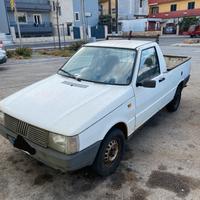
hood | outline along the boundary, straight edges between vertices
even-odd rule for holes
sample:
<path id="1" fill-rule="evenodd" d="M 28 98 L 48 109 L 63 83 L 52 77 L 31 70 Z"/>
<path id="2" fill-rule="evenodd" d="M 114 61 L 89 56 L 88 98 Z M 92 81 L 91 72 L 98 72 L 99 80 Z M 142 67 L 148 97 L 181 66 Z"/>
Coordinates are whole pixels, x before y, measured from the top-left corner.
<path id="1" fill-rule="evenodd" d="M 116 86 L 92 83 L 83 81 L 79 82 L 75 80 L 58 75 L 54 75 L 30 86 L 14 94 L 0 102 L 0 110 L 16 118 L 33 125 L 55 133 L 71 136 L 78 134 L 99 120 L 122 104 L 131 97 L 132 93 L 131 86 Z"/>

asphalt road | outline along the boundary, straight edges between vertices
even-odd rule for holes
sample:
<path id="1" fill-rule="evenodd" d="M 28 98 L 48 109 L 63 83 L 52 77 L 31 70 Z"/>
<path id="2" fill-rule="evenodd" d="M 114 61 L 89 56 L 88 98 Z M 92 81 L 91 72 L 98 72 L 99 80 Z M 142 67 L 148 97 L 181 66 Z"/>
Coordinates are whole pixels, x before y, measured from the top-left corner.
<path id="1" fill-rule="evenodd" d="M 200 61 L 200 48 L 195 48 L 173 47 L 169 46 L 162 46 L 163 52 L 172 54 L 192 56 L 192 76 L 187 88 L 184 89 L 180 108 L 175 114 L 167 113 L 165 108 L 155 116 L 142 128 L 135 134 L 129 142 L 126 149 L 125 157 L 116 173 L 106 178 L 100 178 L 93 174 L 89 169 L 85 169 L 72 173 L 63 174 L 44 165 L 31 158 L 20 151 L 13 148 L 11 144 L 0 136 L 0 200 L 31 200 L 44 199 L 48 200 L 67 199 L 71 200 L 93 199 L 98 200 L 105 199 L 119 200 L 117 199 L 148 200 L 199 200 L 200 194 L 200 174 L 199 170 L 200 162 L 200 137 L 199 133 L 200 127 Z M 8 61 L 8 63 L 0 67 L 0 100 L 7 96 L 32 83 L 48 76 L 56 72 L 59 67 L 66 60 L 63 58 L 39 58 L 37 59 L 22 61 Z"/>

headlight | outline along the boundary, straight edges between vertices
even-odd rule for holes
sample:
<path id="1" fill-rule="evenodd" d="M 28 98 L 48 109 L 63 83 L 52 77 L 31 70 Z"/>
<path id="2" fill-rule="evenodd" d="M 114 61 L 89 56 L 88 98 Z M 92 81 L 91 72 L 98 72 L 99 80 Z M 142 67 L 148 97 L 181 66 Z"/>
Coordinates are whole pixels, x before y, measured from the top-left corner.
<path id="1" fill-rule="evenodd" d="M 0 124 L 4 125 L 4 113 L 0 111 Z"/>
<path id="2" fill-rule="evenodd" d="M 60 152 L 68 154 L 72 154 L 78 152 L 79 150 L 79 136 L 74 136 L 70 137 L 57 134 L 51 133 L 49 135 L 49 144 L 48 146 L 53 149 Z"/>

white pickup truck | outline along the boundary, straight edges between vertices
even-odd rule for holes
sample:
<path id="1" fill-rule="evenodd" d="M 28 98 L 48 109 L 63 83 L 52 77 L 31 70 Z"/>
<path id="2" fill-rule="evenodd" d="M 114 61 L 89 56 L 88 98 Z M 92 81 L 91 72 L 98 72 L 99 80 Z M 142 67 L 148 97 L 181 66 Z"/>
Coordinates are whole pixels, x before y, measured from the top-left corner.
<path id="1" fill-rule="evenodd" d="M 159 46 L 154 42 L 127 40 L 109 40 L 84 45 L 73 57 L 66 62 L 56 74 L 32 85 L 8 97 L 0 102 L 1 119 L 0 134 L 9 140 L 15 147 L 24 151 L 33 157 L 51 167 L 65 171 L 77 170 L 86 166 L 90 166 L 100 175 L 105 176 L 114 172 L 118 166 L 123 156 L 125 143 L 135 131 L 156 113 L 166 106 L 167 110 L 172 112 L 177 110 L 180 103 L 182 90 L 186 85 L 190 76 L 190 58 L 178 56 L 163 56 Z"/>

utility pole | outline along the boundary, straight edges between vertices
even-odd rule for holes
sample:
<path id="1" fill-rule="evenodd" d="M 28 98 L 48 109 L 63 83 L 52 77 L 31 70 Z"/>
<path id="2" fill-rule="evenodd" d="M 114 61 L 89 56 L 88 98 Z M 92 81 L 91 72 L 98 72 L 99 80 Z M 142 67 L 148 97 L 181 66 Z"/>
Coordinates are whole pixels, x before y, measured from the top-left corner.
<path id="1" fill-rule="evenodd" d="M 116 33 L 118 33 L 118 0 L 115 0 L 115 5 L 116 19 Z"/>
<path id="2" fill-rule="evenodd" d="M 18 17 L 17 9 L 15 0 L 10 0 L 11 11 L 12 9 L 14 12 L 15 20 L 17 25 L 18 35 L 20 42 L 20 48 L 22 48 L 22 40 L 20 27 Z"/>
<path id="3" fill-rule="evenodd" d="M 108 13 L 110 17 L 109 22 L 110 33 L 112 33 L 112 4 L 111 0 L 108 0 Z"/>
<path id="4" fill-rule="evenodd" d="M 18 31 L 18 35 L 20 42 L 20 48 L 22 48 L 22 39 L 20 27 L 18 17 L 17 9 L 15 6 L 15 15 L 17 26 Z"/>
<path id="5" fill-rule="evenodd" d="M 66 43 L 65 36 L 65 29 L 64 22 L 62 25 L 61 23 L 63 35 L 64 45 L 64 49 L 65 47 L 65 41 Z"/>
<path id="6" fill-rule="evenodd" d="M 57 27 L 58 36 L 59 44 L 59 49 L 61 49 L 61 38 L 60 33 L 60 29 L 59 25 L 60 27 L 59 20 L 59 8 L 60 10 L 59 0 L 57 0 L 56 3 L 56 17 L 57 25 L 56 23 Z"/>
<path id="7" fill-rule="evenodd" d="M 85 1 L 84 0 L 80 0 L 81 12 L 81 17 L 82 21 L 81 19 L 83 30 L 83 39 L 86 43 L 87 39 L 86 24 L 85 21 Z"/>

